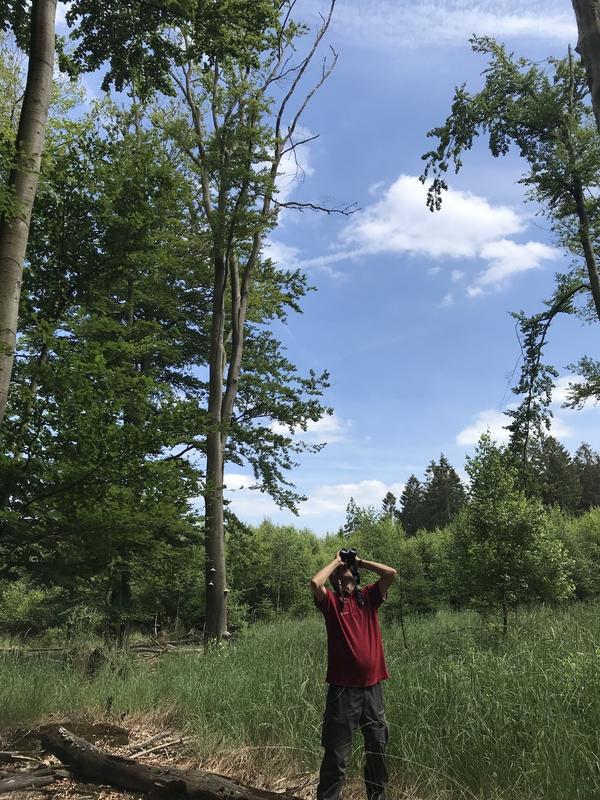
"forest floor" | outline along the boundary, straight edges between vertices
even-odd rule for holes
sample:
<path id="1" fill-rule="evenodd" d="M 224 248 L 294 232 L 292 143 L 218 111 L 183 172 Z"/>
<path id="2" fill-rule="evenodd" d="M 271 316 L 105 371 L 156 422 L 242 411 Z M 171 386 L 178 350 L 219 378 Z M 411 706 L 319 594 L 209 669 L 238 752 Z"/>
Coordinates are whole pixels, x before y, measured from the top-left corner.
<path id="1" fill-rule="evenodd" d="M 41 751 L 40 733 L 46 725 L 61 724 L 71 732 L 112 754 L 132 758 L 153 766 L 199 769 L 227 776 L 241 783 L 282 793 L 288 793 L 307 800 L 315 796 L 318 775 L 314 774 L 290 774 L 285 776 L 269 774 L 264 770 L 257 770 L 250 753 L 241 750 L 223 757 L 211 757 L 200 762 L 187 745 L 189 739 L 183 731 L 157 725 L 157 719 L 147 720 L 141 717 L 124 720 L 118 725 L 111 716 L 99 719 L 86 714 L 68 715 L 53 715 L 34 727 L 16 729 L 0 732 L 0 750 L 15 752 L 39 759 L 39 765 L 61 767 L 58 759 Z M 115 800 L 144 798 L 143 794 L 121 791 L 109 786 L 88 783 L 74 779 L 62 778 L 45 787 L 2 793 L 0 797 L 22 800 Z M 8 778 L 32 767 L 35 762 L 22 762 L 22 765 L 3 766 L 0 772 L 1 778 Z M 345 797 L 349 800 L 359 796 L 361 786 L 350 780 Z"/>

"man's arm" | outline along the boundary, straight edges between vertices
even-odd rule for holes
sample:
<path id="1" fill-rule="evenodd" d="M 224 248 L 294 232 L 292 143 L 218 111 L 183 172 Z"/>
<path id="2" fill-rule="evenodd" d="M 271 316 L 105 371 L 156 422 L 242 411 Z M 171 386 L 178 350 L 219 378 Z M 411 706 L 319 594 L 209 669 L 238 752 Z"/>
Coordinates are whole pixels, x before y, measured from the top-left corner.
<path id="1" fill-rule="evenodd" d="M 332 562 L 324 567 L 314 575 L 310 582 L 311 588 L 316 602 L 319 604 L 326 598 L 326 591 L 325 584 L 331 575 L 338 566 L 343 563 L 338 553 Z"/>
<path id="2" fill-rule="evenodd" d="M 383 598 L 394 581 L 397 574 L 397 571 L 393 568 L 379 563 L 357 558 L 357 567 L 374 572 L 380 576 L 378 583 Z"/>

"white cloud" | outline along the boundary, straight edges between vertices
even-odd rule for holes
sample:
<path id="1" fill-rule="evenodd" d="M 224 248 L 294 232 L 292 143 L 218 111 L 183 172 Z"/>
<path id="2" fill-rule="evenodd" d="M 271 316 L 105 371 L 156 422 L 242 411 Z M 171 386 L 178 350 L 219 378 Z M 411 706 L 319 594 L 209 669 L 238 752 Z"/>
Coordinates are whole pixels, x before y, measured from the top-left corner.
<path id="1" fill-rule="evenodd" d="M 570 384 L 581 383 L 581 378 L 576 375 L 566 375 L 558 378 L 552 396 L 553 404 L 560 406 L 568 400 L 569 388 Z M 581 408 L 575 411 L 599 409 L 599 402 L 590 397 L 583 404 Z M 569 414 L 569 411 L 564 412 Z"/>
<path id="2" fill-rule="evenodd" d="M 381 200 L 355 215 L 351 223 L 343 232 L 343 241 L 354 249 L 370 253 L 384 252 L 422 254 L 435 258 L 446 257 L 474 257 L 480 254 L 482 248 L 491 242 L 522 231 L 525 227 L 523 221 L 511 208 L 504 206 L 493 206 L 485 199 L 471 193 L 451 189 L 445 194 L 443 211 L 433 215 L 426 207 L 426 188 L 416 176 L 401 175 L 387 190 Z"/>
<path id="3" fill-rule="evenodd" d="M 479 412 L 475 421 L 457 434 L 456 440 L 459 445 L 468 446 L 476 445 L 483 433 L 489 432 L 493 440 L 500 444 L 506 444 L 509 439 L 509 432 L 504 428 L 510 421 L 503 412 L 492 409 L 488 409 Z M 561 440 L 570 437 L 573 433 L 561 417 L 554 416 L 549 433 L 556 438 Z"/>
<path id="4" fill-rule="evenodd" d="M 388 189 L 380 183 L 371 185 L 370 192 L 381 192 L 383 197 L 354 215 L 342 231 L 331 252 L 303 260 L 298 249 L 271 239 L 265 246 L 265 253 L 277 263 L 307 270 L 321 270 L 338 280 L 345 277 L 343 272 L 333 270 L 330 265 L 379 254 L 420 255 L 435 259 L 481 259 L 487 263 L 466 288 L 466 295 L 473 298 L 493 289 L 502 289 L 513 275 L 539 267 L 542 261 L 557 258 L 559 253 L 541 242 L 529 241 L 522 244 L 505 237 L 522 233 L 527 226 L 526 220 L 510 207 L 490 204 L 486 199 L 475 194 L 450 188 L 445 194 L 443 210 L 433 215 L 426 206 L 426 188 L 416 176 L 401 175 Z M 451 281 L 458 284 L 465 276 L 465 270 L 456 268 L 451 271 Z M 427 269 L 429 275 L 437 275 L 442 269 L 438 264 Z M 454 298 L 448 293 L 441 304 L 448 306 Z"/>
<path id="5" fill-rule="evenodd" d="M 510 434 L 503 427 L 509 423 L 508 418 L 501 412 L 491 409 L 480 411 L 475 422 L 458 433 L 456 440 L 459 445 L 467 446 L 476 445 L 482 434 L 488 432 L 495 441 L 502 444 L 507 442 Z"/>
<path id="6" fill-rule="evenodd" d="M 379 507 L 387 492 L 390 491 L 399 499 L 405 484 L 397 483 L 387 484 L 380 480 L 372 479 L 350 484 L 328 484 L 320 486 L 311 493 L 307 501 L 300 506 L 300 516 L 317 516 L 323 514 L 344 512 L 351 498 L 361 507 L 370 506 Z"/>
<path id="7" fill-rule="evenodd" d="M 538 268 L 542 260 L 555 259 L 559 256 L 557 251 L 539 242 L 530 241 L 524 244 L 520 244 L 503 238 L 502 240 L 487 243 L 481 249 L 480 253 L 481 257 L 489 261 L 489 266 L 477 275 L 474 281 L 467 289 L 467 294 L 472 297 L 482 293 L 484 289 L 491 286 L 500 287 L 506 283 L 508 278 L 518 273 Z"/>
<path id="8" fill-rule="evenodd" d="M 343 230 L 332 252 L 315 258 L 297 261 L 297 265 L 303 268 L 322 268 L 330 264 L 378 254 L 420 255 L 435 259 L 481 259 L 488 263 L 467 288 L 467 296 L 474 297 L 492 289 L 504 287 L 512 275 L 538 267 L 542 260 L 557 258 L 559 254 L 547 245 L 533 241 L 522 244 L 506 238 L 523 232 L 527 225 L 526 220 L 510 207 L 492 204 L 484 198 L 469 192 L 450 189 L 445 193 L 443 210 L 433 216 L 426 206 L 426 188 L 416 176 L 402 175 L 389 188 L 383 189 L 381 198 L 355 215 Z M 466 273 L 461 269 L 452 269 L 451 276 L 453 282 L 459 282 Z M 429 274 L 436 275 L 442 268 L 436 265 L 428 268 Z"/>
<path id="9" fill-rule="evenodd" d="M 248 489 L 255 484 L 254 477 L 239 473 L 226 473 L 224 477 L 224 485 L 226 490 L 233 491 Z"/>
<path id="10" fill-rule="evenodd" d="M 283 203 L 289 200 L 294 191 L 302 184 L 305 178 L 314 175 L 314 169 L 311 163 L 311 152 L 310 143 L 298 144 L 300 142 L 311 138 L 315 135 L 305 128 L 297 127 L 292 141 L 299 145 L 283 154 L 276 183 L 278 191 L 277 196 L 278 202 Z"/>
<path id="11" fill-rule="evenodd" d="M 318 517 L 325 518 L 330 515 L 330 523 L 334 528 L 343 522 L 343 515 L 351 498 L 361 507 L 372 506 L 379 508 L 386 493 L 390 491 L 399 499 L 404 488 L 402 483 L 386 483 L 377 479 L 368 479 L 356 483 L 338 484 L 323 484 L 308 493 L 307 500 L 299 505 L 299 517 L 301 522 L 303 518 L 309 517 L 313 520 Z M 266 494 L 248 488 L 255 484 L 253 477 L 239 473 L 225 473 L 225 496 L 230 502 L 230 508 L 237 516 L 255 521 L 265 517 L 288 519 L 290 515 L 288 511 L 280 509 Z"/>
<path id="12" fill-rule="evenodd" d="M 348 437 L 352 424 L 351 420 L 347 420 L 340 418 L 335 412 L 331 415 L 327 415 L 316 421 L 308 421 L 306 432 L 300 429 L 296 430 L 296 435 L 300 438 L 312 442 L 324 442 L 328 444 L 344 442 L 348 440 Z M 285 426 L 276 422 L 271 425 L 273 431 L 286 435 L 290 435 L 290 430 Z"/>
<path id="13" fill-rule="evenodd" d="M 292 268 L 296 267 L 299 252 L 298 248 L 287 245 L 281 241 L 268 238 L 263 246 L 263 254 L 265 258 L 269 258 L 278 266 L 283 269 Z"/>
<path id="14" fill-rule="evenodd" d="M 565 43 L 576 41 L 577 35 L 573 12 L 569 5 L 559 0 L 534 0 L 525 6 L 518 0 L 421 0 L 417 3 L 412 0 L 349 0 L 339 6 L 334 17 L 334 28 L 355 45 L 366 47 L 408 47 L 464 45 L 472 34 L 500 37 L 528 37 Z"/>
<path id="15" fill-rule="evenodd" d="M 56 24 L 57 28 L 61 28 L 66 27 L 66 14 L 71 3 L 58 2 L 56 10 Z"/>
<path id="16" fill-rule="evenodd" d="M 441 302 L 440 305 L 441 308 L 445 308 L 450 307 L 454 305 L 454 298 L 452 293 L 448 292 L 444 297 Z"/>

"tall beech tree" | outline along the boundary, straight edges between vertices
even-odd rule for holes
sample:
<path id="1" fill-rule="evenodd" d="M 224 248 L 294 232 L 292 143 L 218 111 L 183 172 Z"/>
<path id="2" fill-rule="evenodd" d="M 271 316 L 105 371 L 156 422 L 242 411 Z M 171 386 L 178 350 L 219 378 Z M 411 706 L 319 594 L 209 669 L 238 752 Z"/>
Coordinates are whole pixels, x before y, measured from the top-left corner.
<path id="1" fill-rule="evenodd" d="M 199 195 L 198 211 L 203 215 L 210 238 L 210 257 L 213 271 L 209 362 L 208 427 L 206 438 L 206 485 L 204 489 L 206 538 L 206 638 L 220 640 L 226 630 L 227 587 L 224 539 L 223 484 L 227 447 L 234 428 L 236 403 L 244 377 L 244 355 L 252 295 L 272 266 L 261 257 L 265 236 L 275 226 L 281 205 L 296 207 L 302 204 L 277 200 L 277 180 L 284 157 L 294 153 L 303 140 L 298 134 L 299 121 L 308 102 L 330 74 L 337 56 L 324 63 L 316 81 L 301 95 L 304 77 L 328 28 L 335 3 L 331 1 L 329 11 L 301 57 L 299 37 L 309 31 L 291 18 L 294 1 L 263 3 L 262 8 L 271 10 L 261 31 L 239 42 L 247 46 L 233 56 L 198 62 L 194 40 L 184 28 L 179 31 L 181 47 L 187 50 L 185 63 L 171 75 L 179 91 L 179 104 L 166 112 L 165 127 L 188 159 L 189 169 Z M 296 424 L 301 427 L 318 412 L 316 407 Z"/>
<path id="2" fill-rule="evenodd" d="M 0 208 L 0 426 L 5 413 L 16 344 L 17 326 L 24 262 L 29 234 L 30 220 L 37 189 L 51 93 L 55 50 L 55 36 L 56 0 L 32 0 L 28 32 L 24 21 L 25 13 L 22 3 L 0 2 L 0 24 L 5 31 L 11 24 L 15 34 L 26 46 L 29 57 L 26 84 L 21 107 L 18 129 L 12 155 L 12 165 L 8 177 L 7 206 Z"/>
<path id="3" fill-rule="evenodd" d="M 208 0 L 167 0 L 159 5 L 144 3 L 140 6 L 125 2 L 97 3 L 90 0 L 72 0 L 66 15 L 74 45 L 69 51 L 62 38 L 59 42 L 60 67 L 74 75 L 108 66 L 103 82 L 105 91 L 113 84 L 118 90 L 134 80 L 139 93 L 146 99 L 158 91 L 171 93 L 170 71 L 192 50 L 198 62 L 247 52 L 248 41 L 260 39 L 261 32 L 273 17 L 275 4 L 269 0 L 234 0 L 226 4 L 216 4 Z M 28 56 L 27 82 L 20 110 L 20 121 L 12 155 L 13 164 L 8 180 L 8 192 L 0 193 L 11 202 L 0 204 L 0 426 L 4 417 L 13 365 L 23 270 L 31 214 L 36 192 L 50 100 L 56 44 L 56 0 L 0 0 L 0 31 L 10 31 Z M 193 46 L 183 49 L 170 36 L 174 26 L 184 26 Z"/>
<path id="4" fill-rule="evenodd" d="M 585 65 L 592 102 L 597 125 L 600 131 L 600 2 L 596 0 L 572 0 L 578 28 L 578 44 L 577 49 L 580 54 Z"/>

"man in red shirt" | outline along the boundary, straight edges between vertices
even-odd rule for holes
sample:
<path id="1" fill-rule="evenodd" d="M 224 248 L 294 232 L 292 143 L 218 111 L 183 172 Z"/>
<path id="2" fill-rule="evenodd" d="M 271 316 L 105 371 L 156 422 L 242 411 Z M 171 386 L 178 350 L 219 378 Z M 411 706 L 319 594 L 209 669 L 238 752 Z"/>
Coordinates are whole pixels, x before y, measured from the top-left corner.
<path id="1" fill-rule="evenodd" d="M 388 677 L 378 616 L 378 610 L 396 576 L 396 570 L 385 565 L 356 558 L 355 568 L 350 568 L 338 554 L 334 560 L 315 574 L 310 583 L 316 604 L 325 618 L 328 646 L 328 667 L 326 680 L 329 684 L 322 731 L 322 745 L 325 751 L 320 771 L 317 800 L 337 800 L 345 777 L 351 752 L 353 734 L 359 726 L 364 739 L 366 757 L 364 775 L 368 800 L 385 800 L 388 775 L 385 755 L 389 734 L 383 706 L 381 681 Z M 378 581 L 361 589 L 357 589 L 358 567 L 372 571 L 380 576 Z M 329 578 L 335 591 L 324 587 Z"/>

